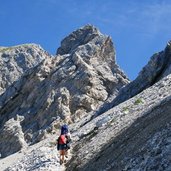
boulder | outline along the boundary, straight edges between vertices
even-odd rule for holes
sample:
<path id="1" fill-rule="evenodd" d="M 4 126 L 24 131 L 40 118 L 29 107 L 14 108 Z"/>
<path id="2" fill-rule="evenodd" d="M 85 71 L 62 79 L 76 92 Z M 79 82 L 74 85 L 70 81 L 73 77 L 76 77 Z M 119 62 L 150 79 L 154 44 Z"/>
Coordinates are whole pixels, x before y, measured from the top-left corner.
<path id="1" fill-rule="evenodd" d="M 24 132 L 23 134 L 22 128 L 19 121 L 18 120 L 14 120 L 14 118 L 12 118 L 8 120 L 1 129 L 0 132 L 0 151 L 1 157 L 5 157 L 18 151 L 27 146 L 27 145 L 24 138 Z"/>

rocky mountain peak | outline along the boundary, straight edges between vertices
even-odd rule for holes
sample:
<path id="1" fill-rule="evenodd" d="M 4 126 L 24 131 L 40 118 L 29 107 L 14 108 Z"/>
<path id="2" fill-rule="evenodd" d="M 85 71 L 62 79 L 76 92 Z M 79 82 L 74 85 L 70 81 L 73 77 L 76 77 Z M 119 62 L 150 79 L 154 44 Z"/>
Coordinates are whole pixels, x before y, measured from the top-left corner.
<path id="1" fill-rule="evenodd" d="M 105 72 L 111 72 L 115 75 L 117 73 L 127 80 L 129 79 L 126 76 L 116 63 L 116 55 L 112 40 L 109 36 L 104 35 L 95 27 L 91 25 L 87 25 L 73 32 L 68 36 L 62 40 L 61 45 L 62 46 L 57 49 L 57 55 L 62 55 L 67 54 L 74 59 L 79 57 L 80 60 L 86 65 L 90 65 L 94 67 L 95 67 L 100 73 L 102 69 Z"/>
<path id="2" fill-rule="evenodd" d="M 4 92 L 0 97 L 0 134 L 2 135 L 0 138 L 0 150 L 3 157 L 17 151 L 27 144 L 28 145 L 36 143 L 46 136 L 47 132 L 51 131 L 55 128 L 59 128 L 60 124 L 64 122 L 69 123 L 83 122 L 81 124 L 87 122 L 84 118 L 90 119 L 94 115 L 94 111 L 98 110 L 103 103 L 111 100 L 116 97 L 121 87 L 127 84 L 129 81 L 128 79 L 116 63 L 115 56 L 115 52 L 111 38 L 102 34 L 93 26 L 88 25 L 75 31 L 65 38 L 61 43 L 61 47 L 57 49 L 57 56 L 51 56 L 38 46 L 32 45 L 23 45 L 7 50 L 2 53 L 2 65 L 6 72 L 4 72 L 5 78 L 9 76 L 13 76 L 12 72 L 9 72 L 10 65 L 15 65 L 17 76 L 4 90 Z M 19 132 L 18 136 L 11 137 L 10 131 L 13 131 L 13 125 L 18 128 Z M 14 148 L 5 147 L 14 141 L 19 144 Z M 10 63 L 4 61 L 4 56 L 7 55 L 12 59 Z M 4 84 L 10 80 L 4 79 Z M 31 63 L 30 67 L 27 66 Z M 6 123 L 12 123 L 9 125 Z"/>
<path id="3" fill-rule="evenodd" d="M 60 46 L 57 50 L 57 54 L 60 54 L 61 55 L 70 53 L 75 50 L 78 46 L 87 44 L 88 42 L 92 41 L 95 37 L 99 36 L 103 36 L 102 35 L 99 30 L 95 27 L 91 25 L 87 25 L 83 27 L 79 29 L 78 29 L 70 34 L 65 38 L 61 41 L 61 48 Z"/>
<path id="4" fill-rule="evenodd" d="M 97 56 L 98 54 L 96 54 L 97 52 L 95 48 L 103 48 L 101 51 L 101 53 L 108 53 L 108 54 L 113 62 L 115 63 L 116 59 L 115 58 L 115 51 L 113 45 L 113 43 L 110 37 L 102 34 L 97 28 L 91 25 L 87 25 L 73 32 L 68 36 L 62 40 L 61 45 L 62 46 L 57 49 L 57 54 L 63 55 L 64 54 L 69 54 L 77 52 L 82 53 L 81 57 L 82 56 L 89 58 L 88 57 L 93 55 L 93 57 Z M 99 58 L 102 57 L 105 59 L 104 55 L 99 53 Z"/>
<path id="5" fill-rule="evenodd" d="M 2 68 L 0 73 L 2 94 L 0 96 L 0 155 L 2 159 L 0 162 L 0 169 L 1 171 L 6 161 L 10 161 L 11 163 L 6 170 L 61 170 L 65 168 L 59 166 L 59 157 L 55 147 L 56 140 L 61 124 L 68 123 L 72 134 L 72 154 L 66 166 L 66 171 L 77 170 L 85 171 L 94 170 L 158 170 L 171 170 L 170 158 L 171 150 L 171 45 L 170 41 L 164 50 L 153 55 L 148 63 L 142 70 L 134 81 L 130 82 L 124 73 L 116 63 L 115 52 L 112 41 L 110 37 L 102 34 L 98 29 L 90 25 L 86 25 L 67 36 L 61 43 L 61 47 L 58 48 L 56 56 L 50 55 L 37 45 L 23 45 L 11 48 L 0 47 L 0 62 Z M 15 78 L 11 76 L 18 74 Z"/>

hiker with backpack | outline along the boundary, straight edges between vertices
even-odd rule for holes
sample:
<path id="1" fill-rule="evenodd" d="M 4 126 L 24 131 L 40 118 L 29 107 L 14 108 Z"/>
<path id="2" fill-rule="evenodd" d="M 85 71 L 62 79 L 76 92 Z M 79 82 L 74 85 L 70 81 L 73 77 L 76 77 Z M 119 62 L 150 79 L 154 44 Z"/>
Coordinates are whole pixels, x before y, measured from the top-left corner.
<path id="1" fill-rule="evenodd" d="M 65 157 L 68 158 L 68 151 L 70 148 L 71 138 L 70 134 L 68 130 L 68 125 L 64 124 L 61 128 L 61 133 L 59 137 L 58 136 L 57 144 L 57 148 L 60 153 L 60 164 L 63 164 L 65 160 Z"/>

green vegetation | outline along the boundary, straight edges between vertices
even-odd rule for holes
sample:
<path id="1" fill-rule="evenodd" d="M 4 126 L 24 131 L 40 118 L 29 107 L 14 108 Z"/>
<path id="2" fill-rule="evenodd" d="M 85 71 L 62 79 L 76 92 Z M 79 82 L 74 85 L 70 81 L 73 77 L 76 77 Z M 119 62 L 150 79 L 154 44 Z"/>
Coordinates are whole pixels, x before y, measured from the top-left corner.
<path id="1" fill-rule="evenodd" d="M 12 49 L 8 47 L 0 47 L 0 52 L 3 53 L 6 51 Z"/>
<path id="2" fill-rule="evenodd" d="M 0 47 L 0 52 L 3 53 L 6 51 L 10 50 L 14 48 L 18 48 L 23 47 L 27 48 L 28 47 L 34 46 L 36 44 L 20 44 L 22 45 L 18 45 L 9 47 Z"/>
<path id="3" fill-rule="evenodd" d="M 129 113 L 129 109 L 127 105 L 126 107 L 123 108 L 123 112 L 126 114 Z"/>
<path id="4" fill-rule="evenodd" d="M 137 105 L 143 103 L 143 100 L 140 98 L 139 98 L 135 100 L 134 104 Z"/>
<path id="5" fill-rule="evenodd" d="M 110 124 L 114 123 L 116 121 L 116 117 L 112 118 L 112 120 L 110 122 Z"/>
<path id="6" fill-rule="evenodd" d="M 49 146 L 52 147 L 56 146 L 57 142 L 57 139 L 56 141 L 50 142 L 49 141 Z"/>
<path id="7" fill-rule="evenodd" d="M 126 107 L 123 108 L 123 111 L 125 111 L 129 109 L 127 105 Z"/>

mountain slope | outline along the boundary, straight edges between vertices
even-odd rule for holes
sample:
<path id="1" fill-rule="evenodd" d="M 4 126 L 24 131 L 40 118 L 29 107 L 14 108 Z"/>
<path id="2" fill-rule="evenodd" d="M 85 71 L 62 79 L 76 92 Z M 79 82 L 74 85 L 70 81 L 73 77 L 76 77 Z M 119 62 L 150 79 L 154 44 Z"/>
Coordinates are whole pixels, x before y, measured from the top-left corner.
<path id="1" fill-rule="evenodd" d="M 0 97 L 0 149 L 2 157 L 4 157 L 17 151 L 23 147 L 37 142 L 46 136 L 46 134 L 56 128 L 59 128 L 62 122 L 70 123 L 79 121 L 83 118 L 87 117 L 91 118 L 94 110 L 99 108 L 105 101 L 112 99 L 117 95 L 121 87 L 129 82 L 129 81 L 122 71 L 121 71 L 116 63 L 115 56 L 115 52 L 111 38 L 100 33 L 100 31 L 93 26 L 88 25 L 75 31 L 62 41 L 62 45 L 58 50 L 58 55 L 53 57 L 47 56 L 37 65 L 35 67 L 31 68 L 14 82 Z M 74 42 L 75 46 L 70 42 L 73 38 L 74 36 Z M 12 146 L 13 142 L 17 143 L 17 146 Z M 15 133 L 15 128 L 18 132 L 17 136 Z"/>
<path id="2" fill-rule="evenodd" d="M 5 170 L 54 170 L 58 169 L 70 171 L 83 170 L 91 171 L 110 170 L 114 171 L 127 170 L 154 170 L 165 170 L 169 171 L 171 168 L 171 109 L 170 105 L 171 99 L 171 47 L 170 41 L 167 45 L 164 51 L 154 54 L 149 62 L 142 70 L 137 78 L 130 83 L 128 79 L 116 63 L 115 51 L 110 37 L 102 34 L 98 29 L 91 25 L 87 25 L 75 31 L 62 40 L 61 45 L 58 49 L 56 56 L 46 55 L 41 61 L 34 66 L 29 68 L 19 76 L 4 89 L 4 93 L 0 95 L 0 153 L 2 158 L 0 164 L 12 158 L 11 153 L 18 159 L 10 164 L 6 163 Z M 64 122 L 69 124 L 73 139 L 71 154 L 70 158 L 65 167 L 59 167 L 59 157 L 56 148 L 55 143 L 60 127 Z"/>
<path id="3" fill-rule="evenodd" d="M 72 159 L 68 164 L 66 170 L 128 170 L 144 170 L 151 167 L 158 168 L 162 167 L 166 169 L 170 168 L 170 147 L 171 143 L 170 138 L 171 109 L 170 105 L 171 99 L 171 74 L 136 96 L 113 108 L 93 120 L 72 134 L 77 137 L 77 142 L 74 146 Z M 156 159 L 162 161 L 156 163 Z M 160 138 L 158 141 L 156 137 Z"/>

